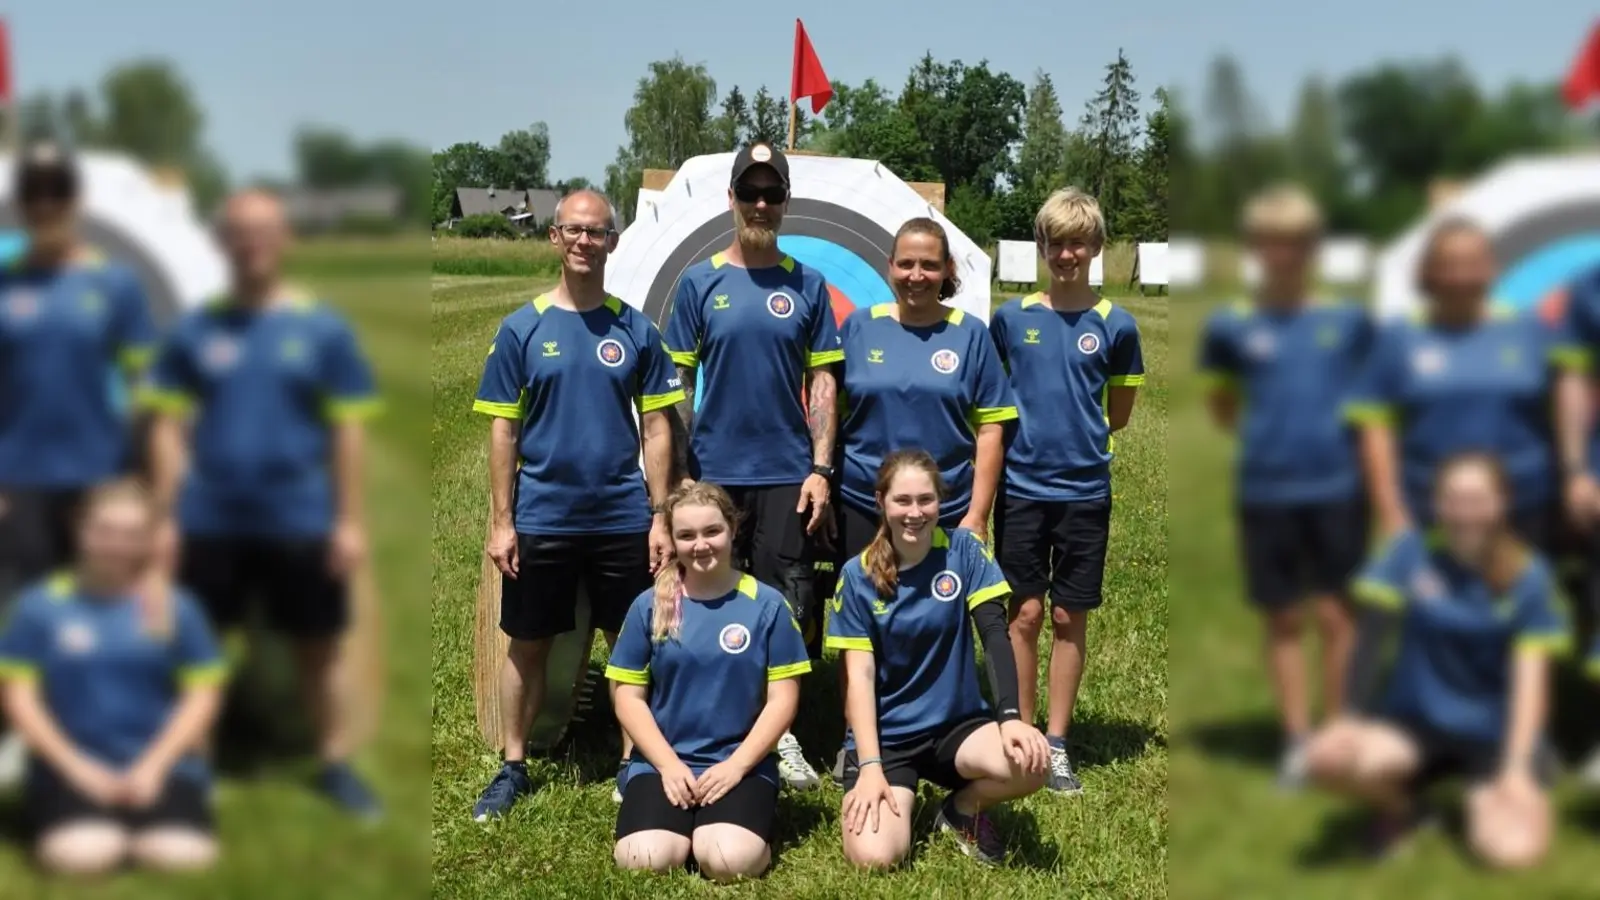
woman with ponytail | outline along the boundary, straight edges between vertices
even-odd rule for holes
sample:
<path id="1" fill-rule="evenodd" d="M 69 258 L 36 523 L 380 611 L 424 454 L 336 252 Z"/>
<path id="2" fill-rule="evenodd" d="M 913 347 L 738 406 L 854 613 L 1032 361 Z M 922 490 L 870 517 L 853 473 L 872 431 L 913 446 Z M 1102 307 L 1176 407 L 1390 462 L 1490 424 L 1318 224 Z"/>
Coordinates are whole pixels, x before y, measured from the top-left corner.
<path id="1" fill-rule="evenodd" d="M 214 636 L 200 607 L 187 593 L 163 582 L 153 564 L 158 520 L 149 494 L 135 481 L 117 481 L 90 491 L 79 516 L 77 566 L 23 592 L 0 634 L 0 666 L 5 710 L 29 750 L 29 769 L 24 788 L 24 812 L 34 832 L 39 860 L 47 869 L 80 875 L 104 872 L 128 862 L 166 870 L 208 867 L 216 853 L 207 768 L 201 754 L 221 704 L 224 667 Z"/>
<path id="2" fill-rule="evenodd" d="M 1375 808 L 1369 851 L 1384 856 L 1423 819 L 1418 810 L 1424 790 L 1441 777 L 1462 776 L 1472 781 L 1467 804 L 1467 830 L 1472 850 L 1488 864 L 1507 867 L 1532 865 L 1545 855 L 1552 824 L 1546 792 L 1554 761 L 1545 737 L 1551 655 L 1568 649 L 1571 638 L 1558 606 L 1552 569 L 1516 535 L 1511 522 L 1512 499 L 1506 473 L 1494 457 L 1470 452 L 1448 458 L 1438 470 L 1433 516 L 1438 525 L 1430 532 L 1406 531 L 1391 540 L 1356 581 L 1352 592 L 1363 608 L 1349 696 L 1356 713 L 1340 718 L 1313 737 L 1306 753 L 1311 778 L 1326 789 L 1354 796 Z"/>
<path id="3" fill-rule="evenodd" d="M 965 528 L 947 530 L 938 524 L 945 491 L 936 459 L 921 449 L 889 453 L 878 472 L 875 493 L 881 512 L 875 535 L 864 552 L 845 563 L 828 619 L 825 645 L 843 651 L 848 729 L 845 740 L 843 822 L 844 855 L 858 866 L 882 870 L 897 865 L 910 850 L 913 801 L 920 781 L 927 780 L 950 791 L 937 814 L 936 826 L 954 834 L 962 851 L 992 864 L 1003 860 L 1006 846 L 983 810 L 1039 790 L 1046 781 L 1049 747 L 1042 733 L 1019 717 L 1016 669 L 1007 630 L 1007 604 L 1011 591 L 986 545 Z M 991 707 L 980 692 L 973 625 L 981 636 L 995 706 Z"/>
<path id="4" fill-rule="evenodd" d="M 624 776 L 616 830 L 615 861 L 623 868 L 663 872 L 683 867 L 692 855 L 701 873 L 719 882 L 758 876 L 768 868 L 779 783 L 776 747 L 794 719 L 799 701 L 799 677 L 811 670 L 802 634 L 782 593 L 732 566 L 732 546 L 738 523 L 736 506 L 724 490 L 707 482 L 692 482 L 677 489 L 662 506 L 675 557 L 660 570 L 654 588 L 639 595 L 628 611 L 605 673 L 616 685 L 614 704 L 620 724 L 635 743 Z"/>

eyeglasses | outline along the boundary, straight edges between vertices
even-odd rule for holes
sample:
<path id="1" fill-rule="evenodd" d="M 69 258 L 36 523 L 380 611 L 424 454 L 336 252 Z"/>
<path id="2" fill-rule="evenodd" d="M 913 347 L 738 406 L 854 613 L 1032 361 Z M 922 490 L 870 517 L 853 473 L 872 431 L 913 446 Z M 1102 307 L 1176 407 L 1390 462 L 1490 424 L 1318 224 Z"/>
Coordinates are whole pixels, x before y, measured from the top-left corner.
<path id="1" fill-rule="evenodd" d="M 615 235 L 616 231 L 612 228 L 601 226 L 587 226 L 575 224 L 559 224 L 554 227 L 565 237 L 570 240 L 576 240 L 586 235 L 594 242 L 601 242 Z"/>
<path id="2" fill-rule="evenodd" d="M 736 184 L 733 189 L 736 199 L 741 203 L 753 204 L 759 201 L 765 201 L 767 205 L 772 206 L 780 205 L 788 200 L 788 192 L 786 188 L 780 185 L 761 187 L 744 184 Z"/>

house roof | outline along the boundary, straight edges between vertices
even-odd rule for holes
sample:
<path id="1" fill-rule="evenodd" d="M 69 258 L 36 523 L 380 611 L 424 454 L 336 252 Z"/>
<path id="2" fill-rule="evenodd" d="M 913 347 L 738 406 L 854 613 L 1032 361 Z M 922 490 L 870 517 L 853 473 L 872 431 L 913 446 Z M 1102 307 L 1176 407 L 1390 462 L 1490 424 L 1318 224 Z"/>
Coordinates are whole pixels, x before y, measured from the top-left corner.
<path id="1" fill-rule="evenodd" d="M 456 192 L 457 204 L 463 217 L 486 214 L 502 214 L 508 211 L 521 212 L 526 211 L 527 197 L 525 192 L 503 188 L 483 187 L 457 187 Z"/>

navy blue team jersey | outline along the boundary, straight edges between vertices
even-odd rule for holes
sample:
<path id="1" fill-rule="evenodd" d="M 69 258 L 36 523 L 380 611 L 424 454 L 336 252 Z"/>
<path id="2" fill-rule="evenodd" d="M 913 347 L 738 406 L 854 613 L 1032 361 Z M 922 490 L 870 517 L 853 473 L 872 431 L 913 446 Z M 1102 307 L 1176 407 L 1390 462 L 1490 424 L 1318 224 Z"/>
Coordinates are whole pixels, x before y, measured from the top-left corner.
<path id="1" fill-rule="evenodd" d="M 1513 653 L 1527 652 L 1558 654 L 1567 652 L 1572 637 L 1560 611 L 1554 577 L 1547 563 L 1535 555 L 1509 590 L 1497 596 L 1481 576 L 1458 564 L 1437 538 L 1418 530 L 1397 536 L 1377 554 L 1355 581 L 1351 592 L 1358 601 L 1395 611 L 1402 616 L 1399 648 L 1376 711 L 1380 715 L 1418 723 L 1467 740 L 1497 743 L 1502 742 L 1508 722 Z"/>
<path id="2" fill-rule="evenodd" d="M 728 486 L 764 486 L 800 484 L 810 475 L 814 462 L 806 411 L 801 401 L 806 371 L 843 360 L 826 283 L 818 272 L 786 255 L 778 266 L 752 270 L 732 264 L 720 253 L 687 269 L 680 277 L 664 338 L 677 366 L 700 369 L 701 381 L 693 419 L 689 463 L 691 477 Z"/>
<path id="3" fill-rule="evenodd" d="M 336 510 L 331 463 L 334 422 L 371 416 L 379 406 L 371 369 L 345 319 L 329 307 L 298 294 L 266 308 L 253 309 L 221 299 L 181 318 L 163 343 L 140 398 L 146 407 L 177 415 L 193 415 L 191 462 L 179 500 L 178 517 L 186 534 L 286 538 L 320 537 L 331 531 Z"/>
<path id="4" fill-rule="evenodd" d="M 1467 329 L 1452 330 L 1419 321 L 1384 323 L 1347 412 L 1353 421 L 1387 422 L 1395 429 L 1404 495 L 1412 516 L 1419 522 L 1431 522 L 1433 475 L 1439 461 L 1463 451 L 1489 452 L 1500 459 L 1510 477 L 1517 510 L 1539 509 L 1552 500 L 1555 470 L 1551 394 L 1556 332 L 1533 317 L 1500 312 Z"/>
<path id="5" fill-rule="evenodd" d="M 17 599 L 0 634 L 0 678 L 36 680 L 49 712 L 71 743 L 103 765 L 121 769 L 135 763 L 164 730 L 184 687 L 220 683 L 227 673 L 217 642 L 200 606 L 183 589 L 174 589 L 171 628 L 165 633 L 152 632 L 136 597 L 93 598 L 81 591 L 70 574 L 62 574 L 26 589 Z M 174 769 L 174 773 L 204 778 L 207 768 L 200 756 L 190 753 Z"/>
<path id="6" fill-rule="evenodd" d="M 851 312 L 841 330 L 845 359 L 840 430 L 843 458 L 840 494 L 843 501 L 868 516 L 876 512 L 875 482 L 884 457 L 897 449 L 920 448 L 934 456 L 950 494 L 941 506 L 941 523 L 958 524 L 969 508 L 973 484 L 977 426 L 1017 419 L 1018 412 L 999 357 L 984 323 L 958 309 L 948 309 L 944 320 L 932 326 L 906 326 L 893 319 L 893 304 L 881 304 Z"/>
<path id="7" fill-rule="evenodd" d="M 897 594 L 891 599 L 881 598 L 864 568 L 864 553 L 849 560 L 843 568 L 827 619 L 825 647 L 870 652 L 874 657 L 879 740 L 883 747 L 905 746 L 942 734 L 944 730 L 971 718 L 993 714 L 980 689 L 971 610 L 984 602 L 1005 602 L 1012 591 L 987 547 L 966 529 L 943 530 L 934 531 L 932 547 L 922 563 L 899 572 Z M 846 729 L 845 748 L 855 747 L 853 733 Z"/>
<path id="8" fill-rule="evenodd" d="M 1110 496 L 1113 439 L 1107 414 L 1108 388 L 1143 385 L 1145 374 L 1139 330 L 1133 316 L 1107 299 L 1086 310 L 1060 313 L 1052 308 L 1044 294 L 1038 293 L 1006 302 L 994 314 L 989 329 L 1007 371 L 1020 416 L 1005 457 L 1005 484 L 1008 495 L 1041 502 L 1100 500 Z"/>
<path id="9" fill-rule="evenodd" d="M 1363 486 L 1357 436 L 1344 414 L 1373 343 L 1375 329 L 1364 309 L 1356 303 L 1317 300 L 1297 309 L 1273 310 L 1244 300 L 1217 311 L 1207 322 L 1201 344 L 1199 368 L 1213 386 L 1234 393 L 1240 400 L 1236 491 L 1246 505 L 1288 505 L 1333 503 L 1359 498 Z"/>
<path id="10" fill-rule="evenodd" d="M 683 598 L 680 637 L 655 641 L 652 637 L 654 589 L 642 592 L 629 609 L 606 668 L 606 678 L 619 683 L 647 686 L 649 708 L 656 723 L 679 760 L 699 776 L 707 769 L 730 758 L 748 736 L 765 705 L 767 683 L 801 676 L 812 670 L 801 632 L 781 592 L 745 574 L 733 592 L 711 601 Z M 769 754 L 751 773 L 778 785 L 776 754 Z M 657 770 L 636 749 L 623 780 Z"/>
<path id="11" fill-rule="evenodd" d="M 48 271 L 29 269 L 21 259 L 0 269 L 0 485 L 50 489 L 83 487 L 118 475 L 130 461 L 129 418 L 116 402 L 113 377 L 136 378 L 148 361 L 157 337 L 147 299 L 136 275 L 125 266 L 95 257 Z"/>
<path id="12" fill-rule="evenodd" d="M 505 317 L 489 351 L 473 409 L 487 415 L 519 421 L 519 464 L 514 515 L 516 530 L 524 534 L 623 534 L 649 531 L 652 514 L 639 458 L 640 436 L 636 416 L 670 407 L 686 397 L 658 330 L 645 314 L 610 296 L 600 307 L 581 313 L 554 305 L 544 294 Z"/>

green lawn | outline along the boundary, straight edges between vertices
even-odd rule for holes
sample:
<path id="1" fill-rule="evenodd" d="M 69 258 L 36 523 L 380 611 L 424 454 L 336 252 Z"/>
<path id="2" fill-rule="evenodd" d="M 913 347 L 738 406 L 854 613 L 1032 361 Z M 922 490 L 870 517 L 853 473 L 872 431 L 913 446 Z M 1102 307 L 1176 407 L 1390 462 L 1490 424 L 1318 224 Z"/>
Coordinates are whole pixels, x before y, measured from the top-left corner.
<path id="1" fill-rule="evenodd" d="M 434 577 L 433 888 L 435 897 L 642 898 L 725 896 L 831 900 L 842 897 L 957 898 L 1165 897 L 1167 828 L 1166 513 L 1167 301 L 1128 300 L 1144 331 L 1147 364 L 1153 373 L 1127 435 L 1119 437 L 1118 487 L 1106 606 L 1092 622 L 1089 668 L 1073 733 L 1086 794 L 1072 799 L 1041 794 L 1012 805 L 998 819 L 1013 840 L 1014 858 L 1005 868 L 987 869 L 967 859 L 942 837 L 930 837 L 933 809 L 919 803 L 912 860 L 902 871 L 875 877 L 852 873 L 842 858 L 837 820 L 841 791 L 829 782 L 811 795 L 786 794 L 781 802 L 776 866 L 762 880 L 723 890 L 687 873 L 663 877 L 618 872 L 611 859 L 616 808 L 610 798 L 618 748 L 612 725 L 588 722 L 567 745 L 529 763 L 538 790 L 503 821 L 483 826 L 470 821 L 472 803 L 499 766 L 475 725 L 471 683 L 473 618 L 483 536 L 487 424 L 469 411 L 485 351 L 500 319 L 544 285 L 529 279 L 436 275 L 433 293 L 433 468 Z M 820 771 L 830 766 L 843 727 L 832 669 L 807 678 L 798 733 Z"/>
<path id="2" fill-rule="evenodd" d="M 1336 799 L 1281 795 L 1272 782 L 1278 739 L 1273 702 L 1261 660 L 1259 623 L 1241 596 L 1230 511 L 1232 445 L 1206 422 L 1193 363 L 1200 328 L 1212 305 L 1195 297 L 1174 300 L 1170 460 L 1173 598 L 1169 663 L 1174 741 L 1170 787 L 1173 823 L 1169 866 L 1173 898 L 1359 898 L 1596 897 L 1600 864 L 1600 804 L 1565 789 L 1561 809 L 1563 823 L 1553 855 L 1543 869 L 1525 874 L 1491 875 L 1465 860 L 1460 842 L 1448 833 L 1424 834 L 1408 855 L 1376 868 L 1352 858 L 1352 808 Z M 1562 711 L 1568 716 L 1584 716 L 1597 698 L 1579 693 Z"/>
<path id="3" fill-rule="evenodd" d="M 219 792 L 219 824 L 224 856 L 217 870 L 191 879 L 131 874 L 79 888 L 50 884 L 36 875 L 24 848 L 14 840 L 0 841 L 0 897 L 192 898 L 392 898 L 415 895 L 427 878 L 429 837 L 426 827 L 429 775 L 427 668 L 416 662 L 428 658 L 426 533 L 428 463 L 426 426 L 430 387 L 427 376 L 426 243 L 415 239 L 354 249 L 346 246 L 311 247 L 302 258 L 298 274 L 351 316 L 373 360 L 390 412 L 375 424 L 370 450 L 371 541 L 383 597 L 387 681 L 382 729 L 360 761 L 390 808 L 386 823 L 369 830 L 351 823 L 303 785 L 312 770 L 297 758 L 271 766 L 251 780 L 227 780 Z M 0 810 L 0 821 L 11 824 L 10 807 Z"/>

